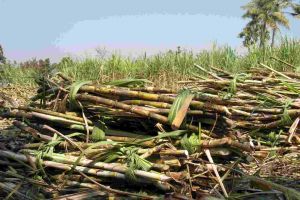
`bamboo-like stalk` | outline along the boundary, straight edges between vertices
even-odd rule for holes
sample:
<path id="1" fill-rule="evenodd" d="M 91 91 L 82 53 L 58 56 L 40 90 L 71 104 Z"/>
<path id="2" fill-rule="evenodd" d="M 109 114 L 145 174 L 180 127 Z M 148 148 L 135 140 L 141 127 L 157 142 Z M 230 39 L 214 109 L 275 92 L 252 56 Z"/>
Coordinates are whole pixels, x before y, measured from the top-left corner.
<path id="1" fill-rule="evenodd" d="M 193 65 L 202 71 L 206 73 L 219 80 L 224 80 L 222 78 L 213 73 L 208 71 L 200 66 L 196 64 Z"/>
<path id="2" fill-rule="evenodd" d="M 244 144 L 240 143 L 237 141 L 235 141 L 228 137 L 219 139 L 205 140 L 201 142 L 200 148 L 208 148 L 221 147 L 225 145 L 226 145 L 240 149 L 244 151 L 249 152 L 253 151 L 253 149 L 250 144 Z"/>
<path id="3" fill-rule="evenodd" d="M 262 63 L 259 63 L 260 65 L 275 73 L 287 79 L 291 79 L 291 78 L 282 73 L 277 71 L 270 67 Z"/>
<path id="4" fill-rule="evenodd" d="M 89 174 L 101 177 L 105 177 L 116 178 L 125 179 L 125 175 L 120 173 L 102 170 L 89 168 L 80 166 L 76 166 L 75 168 L 76 170 L 89 173 Z M 43 165 L 47 167 L 50 167 L 65 170 L 69 171 L 72 170 L 73 165 L 64 164 L 56 162 L 50 161 L 43 161 Z M 19 160 L 23 162 L 28 162 L 28 160 L 26 156 L 21 154 L 16 154 L 12 152 L 6 151 L 0 151 L 0 155 L 4 157 L 11 158 L 15 160 Z M 36 162 L 36 158 L 31 156 L 30 155 L 30 159 L 35 163 Z"/>
<path id="5" fill-rule="evenodd" d="M 77 124 L 84 125 L 84 123 L 82 122 L 80 122 L 72 120 L 54 116 L 45 114 L 35 112 L 31 112 L 31 113 L 33 117 L 41 119 L 50 121 L 52 122 L 66 125 L 71 124 Z"/>
<path id="6" fill-rule="evenodd" d="M 8 111 L 4 113 L 0 113 L 1 116 L 7 118 L 19 118 L 36 119 L 40 119 L 64 125 L 69 125 L 73 124 L 84 125 L 84 123 L 60 117 L 44 114 L 36 112 L 32 112 L 14 111 Z"/>
<path id="7" fill-rule="evenodd" d="M 79 161 L 82 165 L 98 167 L 99 168 L 92 168 L 81 166 L 75 166 L 75 170 L 93 175 L 100 177 L 113 178 L 126 179 L 126 177 L 123 173 L 115 172 L 118 171 L 116 170 L 125 172 L 126 171 L 126 167 L 120 166 L 120 164 L 111 165 L 107 163 L 94 163 L 94 161 L 86 159 L 84 159 Z M 65 159 L 62 158 L 64 157 L 58 156 L 54 156 L 52 157 L 55 161 L 49 161 L 44 160 L 43 163 L 44 166 L 70 171 L 74 167 L 73 164 L 78 158 L 74 157 L 69 157 Z M 156 173 L 152 173 L 139 170 L 135 170 L 136 175 L 140 177 L 146 178 L 146 177 L 151 180 L 168 181 L 171 179 L 171 178 L 163 174 Z M 19 160 L 23 162 L 28 162 L 28 160 L 26 156 L 22 154 L 18 154 L 8 151 L 4 151 L 0 150 L 0 155 L 4 157 L 11 158 L 15 160 Z M 32 156 L 29 156 L 31 160 L 35 163 L 36 162 L 36 158 Z M 99 170 L 100 166 L 101 167 L 113 170 L 111 171 L 103 170 Z M 69 164 L 63 164 L 65 163 L 55 162 L 56 161 L 60 161 L 62 162 L 71 163 Z M 72 159 L 73 161 L 72 163 L 71 161 L 67 159 Z"/>
<path id="8" fill-rule="evenodd" d="M 51 141 L 52 139 L 52 137 L 45 135 L 44 135 L 40 133 L 36 130 L 30 127 L 26 126 L 20 122 L 18 121 L 14 121 L 13 124 L 17 127 L 24 131 L 29 133 L 36 139 L 44 141 Z"/>
<path id="9" fill-rule="evenodd" d="M 59 117 L 70 120 L 72 120 L 84 123 L 84 119 L 83 118 L 74 116 L 61 113 L 52 111 L 50 110 L 41 109 L 37 108 L 22 106 L 20 106 L 16 109 L 21 110 L 23 110 L 29 112 L 27 111 L 33 112 L 45 114 L 45 115 L 49 115 Z M 87 121 L 89 125 L 93 125 L 93 122 L 91 120 L 87 120 Z"/>
<path id="10" fill-rule="evenodd" d="M 131 106 L 123 103 L 100 97 L 96 96 L 82 94 L 78 94 L 76 97 L 78 100 L 83 101 L 87 101 L 92 102 L 96 104 L 98 103 L 100 104 L 104 104 L 113 107 L 119 108 L 129 112 L 131 112 L 144 116 L 154 119 L 164 124 L 169 124 L 168 118 L 164 116 L 151 112 L 144 110 L 137 106 Z M 186 124 L 185 127 L 193 131 L 199 132 L 198 127 L 188 124 Z M 202 131 L 202 136 L 205 138 L 210 138 L 203 132 Z"/>
<path id="11" fill-rule="evenodd" d="M 177 158 L 173 158 L 169 159 L 164 158 L 163 161 L 164 164 L 169 166 L 172 167 L 181 167 L 181 163 L 180 162 Z"/>
<path id="12" fill-rule="evenodd" d="M 158 152 L 159 151 L 163 148 L 164 148 L 165 144 L 161 144 L 161 145 L 156 146 L 150 149 L 148 149 L 144 152 L 143 153 L 140 157 L 145 159 L 146 158 L 150 156 L 154 153 Z M 137 152 L 140 153 L 141 153 L 141 151 Z"/>
<path id="13" fill-rule="evenodd" d="M 173 94 L 177 92 L 178 91 L 166 88 L 162 88 L 148 87 L 144 87 L 142 88 L 132 88 L 132 90 L 137 91 L 145 92 L 154 93 L 158 93 L 162 94 L 160 93 L 169 94 Z"/>
<path id="14" fill-rule="evenodd" d="M 211 164 L 207 164 L 207 165 L 211 165 L 214 172 L 216 176 L 216 178 L 223 192 L 225 197 L 227 198 L 229 197 L 224 185 L 223 182 L 220 177 L 218 172 L 217 167 L 214 163 L 209 150 L 207 149 L 204 150 L 204 151 L 210 163 Z"/>
<path id="15" fill-rule="evenodd" d="M 90 86 L 82 86 L 80 89 L 81 92 L 86 92 L 104 94 L 108 94 L 115 95 L 124 96 L 132 98 L 138 98 L 146 100 L 164 102 L 168 103 L 172 103 L 175 99 L 175 97 L 170 97 L 172 96 L 154 94 L 136 91 L 132 91 L 113 88 L 102 87 Z M 226 107 L 217 105 L 207 104 L 197 101 L 192 101 L 191 104 L 192 107 L 201 109 L 205 109 L 205 108 L 213 110 L 220 113 L 224 113 L 228 115 L 230 115 L 230 113 Z"/>
<path id="16" fill-rule="evenodd" d="M 105 192 L 101 191 L 89 190 L 88 191 L 78 192 L 74 194 L 73 192 L 73 194 L 69 194 L 53 198 L 55 200 L 67 200 L 74 199 L 72 200 L 88 199 L 93 198 L 98 196 L 102 197 L 107 196 Z M 94 187 L 93 189 L 95 189 Z M 68 183 L 67 184 L 68 186 Z"/>
<path id="17" fill-rule="evenodd" d="M 215 67 L 211 65 L 210 68 L 211 68 L 216 71 L 219 72 L 220 72 L 230 77 L 231 79 L 232 77 L 232 75 L 228 72 L 222 69 Z"/>
<path id="18" fill-rule="evenodd" d="M 162 156 L 172 156 L 181 157 L 188 158 L 189 156 L 189 154 L 187 150 L 163 150 L 158 153 Z"/>
<path id="19" fill-rule="evenodd" d="M 61 154 L 45 154 L 44 157 L 52 160 L 56 162 L 67 164 L 72 164 L 76 162 L 77 161 L 80 166 L 96 168 L 120 173 L 125 173 L 128 169 L 125 165 L 118 163 L 112 163 L 96 162 L 92 160 L 84 158 L 82 158 L 78 161 L 79 157 L 71 156 L 65 156 Z M 163 174 L 161 174 L 157 172 L 153 173 L 140 170 L 134 170 L 134 172 L 136 176 L 151 180 L 167 181 L 171 178 Z"/>
<path id="20" fill-rule="evenodd" d="M 171 108 L 171 104 L 170 104 L 163 102 L 148 101 L 142 100 L 126 100 L 121 102 L 129 105 L 136 105 L 143 106 L 148 105 L 146 106 L 151 106 L 159 108 Z"/>

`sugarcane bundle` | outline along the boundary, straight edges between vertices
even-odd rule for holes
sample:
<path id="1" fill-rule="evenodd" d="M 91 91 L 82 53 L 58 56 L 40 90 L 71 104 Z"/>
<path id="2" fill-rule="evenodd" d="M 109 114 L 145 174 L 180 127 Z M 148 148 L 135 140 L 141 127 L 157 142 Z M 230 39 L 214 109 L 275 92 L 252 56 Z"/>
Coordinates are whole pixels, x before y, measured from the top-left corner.
<path id="1" fill-rule="evenodd" d="M 1 118 L 15 118 L 14 125 L 35 138 L 32 142 L 23 144 L 18 153 L 6 150 L 0 150 L 1 157 L 11 161 L 16 161 L 27 167 L 28 173 L 42 176 L 41 188 L 49 188 L 48 182 L 55 182 L 53 190 L 44 193 L 52 197 L 64 194 L 79 196 L 87 196 L 86 191 L 72 194 L 68 187 L 100 189 L 102 193 L 92 193 L 101 197 L 116 196 L 139 197 L 152 199 L 168 195 L 178 199 L 198 198 L 206 194 L 219 194 L 219 190 L 226 198 L 231 187 L 227 182 L 237 177 L 246 176 L 253 182 L 262 182 L 267 185 L 272 185 L 262 180 L 245 175 L 239 166 L 245 166 L 249 162 L 267 159 L 272 152 L 283 155 L 287 152 L 298 152 L 300 141 L 297 131 L 299 120 L 299 109 L 298 94 L 300 80 L 297 75 L 292 76 L 279 72 L 261 70 L 254 69 L 247 74 L 232 75 L 224 70 L 212 67 L 207 79 L 197 75 L 190 81 L 180 82 L 184 88 L 178 91 L 162 88 L 144 87 L 151 82 L 142 79 L 136 80 L 121 80 L 99 85 L 89 82 L 76 82 L 60 73 L 53 77 L 38 79 L 39 88 L 30 105 L 2 109 Z M 139 190 L 147 191 L 147 196 L 138 193 Z M 18 175 L 7 173 L 8 179 Z M 297 192 L 290 191 L 289 195 L 297 195 Z M 33 184 L 31 179 L 26 180 Z M 155 187 L 154 191 L 148 189 Z"/>

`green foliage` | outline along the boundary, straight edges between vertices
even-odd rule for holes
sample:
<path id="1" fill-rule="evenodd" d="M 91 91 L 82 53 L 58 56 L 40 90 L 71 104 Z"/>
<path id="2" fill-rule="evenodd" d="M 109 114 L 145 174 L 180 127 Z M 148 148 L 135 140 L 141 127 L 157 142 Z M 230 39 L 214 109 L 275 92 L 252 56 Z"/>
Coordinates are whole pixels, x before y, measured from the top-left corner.
<path id="1" fill-rule="evenodd" d="M 183 134 L 187 132 L 187 130 L 175 130 L 177 131 L 165 132 L 158 132 L 158 135 L 157 136 L 149 137 L 144 139 L 140 139 L 135 142 L 135 144 L 137 144 L 148 141 L 156 139 L 170 138 L 174 138 L 175 139 L 182 135 Z"/>
<path id="2" fill-rule="evenodd" d="M 288 113 L 288 110 L 291 104 L 291 101 L 287 101 L 284 106 L 284 110 L 283 115 L 281 119 L 281 123 L 284 125 L 287 125 L 292 123 L 293 122 L 291 118 Z"/>
<path id="3" fill-rule="evenodd" d="M 119 79 L 121 80 L 116 80 L 105 83 L 107 85 L 117 86 L 122 87 L 144 87 L 147 83 L 151 83 L 153 82 L 146 80 L 148 79 Z"/>
<path id="4" fill-rule="evenodd" d="M 124 156 L 125 154 L 126 158 L 126 162 L 128 167 L 128 169 L 125 174 L 130 180 L 136 180 L 136 177 L 134 173 L 134 170 L 138 170 L 149 171 L 152 166 L 152 163 L 142 158 L 137 154 L 138 148 L 130 147 L 124 147 L 120 149 Z"/>
<path id="5" fill-rule="evenodd" d="M 294 4 L 293 7 L 294 13 L 292 13 L 292 15 L 298 18 L 300 18 L 300 4 Z"/>
<path id="6" fill-rule="evenodd" d="M 190 155 L 196 152 L 198 149 L 200 145 L 200 140 L 198 136 L 194 133 L 189 137 L 188 138 L 187 134 L 182 137 L 181 141 L 181 145 L 184 149 L 188 151 Z"/>
<path id="7" fill-rule="evenodd" d="M 100 128 L 96 126 L 94 126 L 91 137 L 92 140 L 96 142 L 99 141 L 104 140 L 105 138 L 105 132 Z"/>
<path id="8" fill-rule="evenodd" d="M 274 39 L 276 31 L 282 26 L 289 29 L 289 20 L 285 15 L 283 10 L 293 5 L 291 0 L 253 0 L 243 7 L 246 11 L 242 18 L 251 19 L 247 24 L 243 30 L 239 35 L 239 37 L 244 38 L 243 42 L 244 46 L 248 47 L 257 43 L 260 42 L 260 47 L 266 48 L 266 43 L 270 38 L 270 31 L 273 31 L 271 46 L 275 45 L 274 44 Z"/>
<path id="9" fill-rule="evenodd" d="M 88 84 L 92 82 L 88 81 L 79 81 L 77 82 L 76 82 L 71 85 L 69 99 L 69 105 L 71 109 L 72 110 L 76 110 L 74 109 L 80 108 L 80 106 L 77 101 L 76 98 L 75 99 L 77 93 L 82 86 Z"/>
<path id="10" fill-rule="evenodd" d="M 184 90 L 180 92 L 173 103 L 171 107 L 169 112 L 168 119 L 169 123 L 172 123 L 181 107 L 182 107 L 183 104 L 186 99 L 191 93 L 189 90 Z"/>
<path id="11" fill-rule="evenodd" d="M 0 44 L 0 63 L 4 63 L 3 64 L 6 62 L 6 58 L 5 58 L 2 46 Z"/>
<path id="12" fill-rule="evenodd" d="M 285 37 L 280 44 L 273 48 L 266 47 L 265 51 L 254 46 L 249 49 L 248 53 L 240 55 L 232 48 L 228 46 L 219 47 L 215 44 L 211 50 L 204 50 L 197 53 L 183 50 L 179 53 L 171 51 L 147 57 L 143 56 L 133 59 L 122 57 L 115 55 L 105 59 L 93 58 L 86 58 L 81 60 L 73 59 L 69 57 L 63 58 L 60 62 L 55 65 L 56 71 L 59 71 L 79 81 L 85 80 L 89 80 L 100 83 L 106 83 L 114 80 L 123 79 L 146 79 L 153 82 L 156 86 L 167 87 L 176 86 L 176 82 L 180 80 L 186 80 L 191 77 L 195 70 L 194 63 L 199 63 L 203 67 L 208 69 L 212 66 L 234 73 L 239 73 L 252 67 L 256 67 L 259 62 L 265 57 L 265 64 L 279 71 L 292 71 L 295 70 L 282 64 L 270 58 L 272 56 L 276 57 L 289 63 L 300 69 L 300 44 L 298 40 L 292 40 Z M 35 85 L 34 81 L 34 77 L 40 73 L 40 70 L 33 67 L 22 68 L 12 63 L 7 62 L 2 68 L 2 72 L 1 76 L 10 83 L 26 85 Z M 207 75 L 201 72 L 200 75 Z"/>

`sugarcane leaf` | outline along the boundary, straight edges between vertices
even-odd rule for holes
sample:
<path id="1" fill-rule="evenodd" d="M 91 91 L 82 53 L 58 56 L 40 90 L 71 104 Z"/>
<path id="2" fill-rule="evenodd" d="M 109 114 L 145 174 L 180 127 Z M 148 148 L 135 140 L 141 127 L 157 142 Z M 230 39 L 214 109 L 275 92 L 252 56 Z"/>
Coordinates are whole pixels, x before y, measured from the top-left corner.
<path id="1" fill-rule="evenodd" d="M 177 130 L 185 121 L 186 117 L 190 104 L 191 103 L 194 96 L 193 94 L 188 94 L 182 103 L 181 107 L 180 108 L 177 112 L 172 122 L 171 126 L 173 130 Z"/>
<path id="2" fill-rule="evenodd" d="M 134 147 L 130 146 L 132 147 L 123 147 L 119 150 L 126 156 L 126 161 L 128 168 L 125 173 L 125 174 L 129 179 L 134 181 L 136 180 L 136 176 L 135 175 L 134 170 L 138 170 L 149 171 L 152 166 L 152 163 L 143 158 L 142 158 L 137 154 L 138 148 Z"/>
<path id="3" fill-rule="evenodd" d="M 286 86 L 289 91 L 295 93 L 299 95 L 300 94 L 300 90 L 295 87 L 291 84 L 288 83 L 284 81 L 282 81 L 282 85 Z"/>
<path id="4" fill-rule="evenodd" d="M 98 161 L 102 161 L 108 163 L 112 162 L 119 158 L 119 157 L 123 155 L 122 151 L 121 150 L 122 146 L 118 145 L 116 145 L 104 151 L 103 154 L 102 154 L 96 159 L 94 160 Z"/>
<path id="5" fill-rule="evenodd" d="M 198 148 L 200 145 L 199 135 L 198 137 L 197 135 L 193 133 L 189 138 L 186 133 L 183 138 L 182 138 L 180 142 L 181 142 L 181 146 L 191 154 L 195 153 L 198 149 Z"/>
<path id="6" fill-rule="evenodd" d="M 135 142 L 136 144 L 152 140 L 156 139 L 169 138 L 177 138 L 183 134 L 189 132 L 186 130 L 175 130 L 177 131 L 167 132 L 165 133 L 159 132 L 159 135 L 151 137 L 146 138 L 144 139 L 140 139 Z"/>
<path id="7" fill-rule="evenodd" d="M 259 93 L 256 94 L 258 100 L 262 101 L 261 105 L 267 107 L 282 106 L 283 104 L 283 103 L 279 101 L 275 98 L 271 96 L 269 96 Z"/>
<path id="8" fill-rule="evenodd" d="M 79 132 L 75 132 L 67 135 L 66 136 L 70 138 L 72 137 L 81 136 L 86 135 L 84 134 Z"/>
<path id="9" fill-rule="evenodd" d="M 230 99 L 236 94 L 237 90 L 237 83 L 238 75 L 236 74 L 230 82 L 228 89 L 227 87 L 227 92 L 223 97 L 224 100 L 226 100 Z"/>
<path id="10" fill-rule="evenodd" d="M 96 141 L 101 141 L 105 139 L 105 132 L 103 130 L 96 126 L 94 126 L 93 129 L 91 137 L 92 140 L 98 142 Z"/>
<path id="11" fill-rule="evenodd" d="M 81 82 L 76 82 L 71 85 L 69 96 L 69 105 L 71 110 L 75 110 L 79 108 L 80 108 L 80 106 L 77 101 L 76 99 L 76 95 L 80 88 L 84 85 L 91 83 L 91 81 L 79 81 Z"/>
<path id="12" fill-rule="evenodd" d="M 154 83 L 146 79 L 121 79 L 119 80 L 111 81 L 104 84 L 109 85 L 123 87 L 133 87 L 135 86 L 144 87 L 146 83 Z"/>
<path id="13" fill-rule="evenodd" d="M 190 95 L 192 95 L 191 91 L 187 90 L 184 90 L 180 92 L 174 101 L 170 109 L 168 116 L 168 121 L 171 125 L 172 124 L 178 113 L 178 112 L 184 104 L 190 97 Z"/>
<path id="14" fill-rule="evenodd" d="M 284 106 L 284 110 L 283 114 L 281 118 L 281 124 L 284 125 L 291 124 L 293 122 L 290 116 L 289 117 L 288 109 L 290 106 L 292 102 L 293 101 L 286 101 L 285 105 Z"/>

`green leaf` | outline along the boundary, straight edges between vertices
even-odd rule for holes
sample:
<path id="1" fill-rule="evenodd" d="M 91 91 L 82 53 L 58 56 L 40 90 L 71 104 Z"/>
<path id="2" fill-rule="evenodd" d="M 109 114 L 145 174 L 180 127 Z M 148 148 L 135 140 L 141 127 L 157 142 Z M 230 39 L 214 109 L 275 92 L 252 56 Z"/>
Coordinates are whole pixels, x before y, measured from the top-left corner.
<path id="1" fill-rule="evenodd" d="M 106 85 L 110 85 L 122 87 L 132 87 L 137 86 L 144 87 L 146 83 L 152 83 L 152 82 L 146 79 L 120 79 L 122 80 L 117 80 L 105 83 Z"/>
<path id="2" fill-rule="evenodd" d="M 187 137 L 187 134 L 182 138 L 180 142 L 181 142 L 181 146 L 191 154 L 195 153 L 198 149 L 198 148 L 200 145 L 200 140 L 198 135 L 197 137 L 197 135 L 193 133 L 190 137 Z"/>
<path id="3" fill-rule="evenodd" d="M 136 179 L 136 177 L 134 173 L 134 170 L 139 170 L 148 171 L 151 169 L 152 165 L 152 163 L 143 158 L 142 158 L 137 154 L 138 148 L 134 147 L 123 147 L 119 150 L 126 156 L 126 161 L 128 168 L 125 173 L 126 177 L 127 177 L 131 180 L 135 181 Z"/>
<path id="4" fill-rule="evenodd" d="M 152 140 L 156 139 L 169 138 L 175 138 L 175 139 L 183 134 L 189 132 L 186 130 L 175 130 L 177 131 L 167 132 L 165 133 L 159 132 L 158 131 L 159 135 L 151 137 L 146 138 L 144 139 L 140 139 L 135 142 L 136 144 Z"/>
<path id="5" fill-rule="evenodd" d="M 172 123 L 181 107 L 185 101 L 185 100 L 191 93 L 191 91 L 187 90 L 182 90 L 184 91 L 180 92 L 174 101 L 170 109 L 168 117 L 168 120 L 170 124 Z"/>
<path id="6" fill-rule="evenodd" d="M 79 108 L 80 108 L 80 106 L 77 101 L 76 98 L 76 96 L 80 88 L 84 85 L 91 83 L 91 81 L 79 81 L 81 82 L 76 82 L 71 85 L 69 96 L 69 103 L 70 103 L 69 105 L 71 110 L 75 110 Z"/>
<path id="7" fill-rule="evenodd" d="M 288 110 L 292 102 L 289 100 L 288 102 L 287 100 L 284 106 L 284 110 L 283 114 L 281 118 L 281 121 L 282 125 L 288 125 L 292 123 L 293 122 L 290 116 L 289 115 Z"/>
<path id="8" fill-rule="evenodd" d="M 103 130 L 96 126 L 94 126 L 91 137 L 92 140 L 98 142 L 96 141 L 101 141 L 105 139 L 105 132 Z"/>

